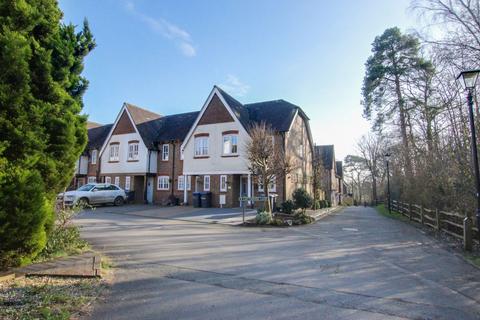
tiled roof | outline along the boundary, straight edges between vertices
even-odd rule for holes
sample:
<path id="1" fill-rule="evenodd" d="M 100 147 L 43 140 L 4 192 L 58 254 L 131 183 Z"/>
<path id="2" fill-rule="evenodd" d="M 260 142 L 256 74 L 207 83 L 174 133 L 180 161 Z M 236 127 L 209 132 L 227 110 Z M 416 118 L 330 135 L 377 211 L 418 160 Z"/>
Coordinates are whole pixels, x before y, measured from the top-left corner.
<path id="1" fill-rule="evenodd" d="M 150 121 L 139 124 L 137 127 L 145 143 L 148 148 L 156 148 L 156 143 L 176 140 L 183 141 L 189 130 L 199 113 L 198 111 L 196 112 L 192 112 L 172 115 L 166 116 Z"/>
<path id="2" fill-rule="evenodd" d="M 129 103 L 125 103 L 125 105 L 129 112 L 132 118 L 136 125 L 154 120 L 159 118 L 162 117 L 161 115 L 139 107 Z"/>
<path id="3" fill-rule="evenodd" d="M 88 129 L 88 141 L 87 145 L 86 150 L 96 149 L 100 149 L 101 148 L 111 129 L 113 125 L 114 124 L 109 124 L 105 125 Z"/>
<path id="4" fill-rule="evenodd" d="M 102 125 L 98 123 L 90 121 L 87 121 L 87 129 L 93 129 L 91 128 L 101 127 Z"/>
<path id="5" fill-rule="evenodd" d="M 322 161 L 324 167 L 329 170 L 333 169 L 334 153 L 334 145 L 316 145 L 314 149 L 315 156 L 320 158 Z"/>
<path id="6" fill-rule="evenodd" d="M 217 86 L 216 87 L 244 127 L 248 130 L 253 124 L 264 122 L 272 127 L 276 131 L 284 132 L 289 130 L 290 125 L 297 110 L 308 120 L 302 109 L 298 106 L 284 100 L 277 100 L 254 103 L 247 104 L 243 104 L 236 100 L 223 90 Z"/>

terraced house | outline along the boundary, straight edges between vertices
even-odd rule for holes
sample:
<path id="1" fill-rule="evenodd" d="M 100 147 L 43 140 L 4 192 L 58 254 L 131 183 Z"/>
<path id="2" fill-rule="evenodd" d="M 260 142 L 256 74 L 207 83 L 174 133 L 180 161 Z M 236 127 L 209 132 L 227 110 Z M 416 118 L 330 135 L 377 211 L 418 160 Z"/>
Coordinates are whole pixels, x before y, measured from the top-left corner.
<path id="1" fill-rule="evenodd" d="M 114 123 L 89 129 L 89 143 L 81 161 L 92 165 L 85 176 L 91 181 L 99 181 L 116 184 L 129 191 L 135 191 L 134 202 L 169 204 L 180 202 L 191 203 L 193 192 L 211 191 L 213 207 L 240 207 L 239 197 L 263 194 L 266 187 L 275 196 L 277 204 L 290 198 L 294 188 L 302 187 L 312 193 L 312 167 L 313 145 L 308 118 L 301 108 L 284 100 L 278 100 L 246 104 L 242 104 L 215 85 L 200 111 L 164 116 L 127 103 L 123 105 Z M 294 170 L 284 177 L 279 177 L 268 186 L 262 186 L 249 170 L 246 147 L 250 140 L 249 131 L 255 123 L 265 123 L 273 129 L 275 134 L 272 140 L 276 148 L 282 148 L 293 163 Z"/>

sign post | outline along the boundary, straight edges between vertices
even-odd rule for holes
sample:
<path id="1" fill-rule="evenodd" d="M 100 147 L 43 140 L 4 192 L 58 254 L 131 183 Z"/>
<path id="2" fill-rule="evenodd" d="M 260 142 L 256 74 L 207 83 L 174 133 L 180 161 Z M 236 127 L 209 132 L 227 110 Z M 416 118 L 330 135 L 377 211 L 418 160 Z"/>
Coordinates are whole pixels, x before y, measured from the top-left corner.
<path id="1" fill-rule="evenodd" d="M 250 201 L 254 203 L 254 202 L 258 201 L 262 202 L 266 200 L 268 198 L 264 196 L 252 197 L 242 196 L 238 198 L 242 206 L 242 216 L 243 224 L 245 224 L 245 202 L 246 202 Z"/>

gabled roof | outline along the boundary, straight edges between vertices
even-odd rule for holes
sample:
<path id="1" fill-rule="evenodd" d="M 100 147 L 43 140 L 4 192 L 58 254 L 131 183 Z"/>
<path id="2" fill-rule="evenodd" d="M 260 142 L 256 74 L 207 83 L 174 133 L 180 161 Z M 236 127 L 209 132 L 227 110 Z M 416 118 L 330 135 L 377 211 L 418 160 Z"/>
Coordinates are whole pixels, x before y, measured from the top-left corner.
<path id="1" fill-rule="evenodd" d="M 93 129 L 91 128 L 101 127 L 102 125 L 103 124 L 95 123 L 97 122 L 87 121 L 87 129 Z"/>
<path id="2" fill-rule="evenodd" d="M 86 150 L 97 149 L 101 148 L 111 129 L 113 125 L 114 124 L 108 124 L 101 126 L 95 127 L 88 129 L 88 140 L 86 148 Z"/>
<path id="3" fill-rule="evenodd" d="M 343 165 L 342 161 L 336 161 L 336 175 L 342 178 L 343 176 Z"/>
<path id="4" fill-rule="evenodd" d="M 172 115 L 164 116 L 160 118 L 137 125 L 137 128 L 143 139 L 147 147 L 155 149 L 158 142 L 177 141 L 183 141 L 193 123 L 197 117 L 199 112 L 196 112 L 192 112 Z"/>
<path id="5" fill-rule="evenodd" d="M 163 116 L 148 110 L 129 103 L 125 102 L 125 106 L 128 110 L 133 121 L 134 121 L 136 125 L 154 120 L 159 118 Z"/>
<path id="6" fill-rule="evenodd" d="M 264 122 L 269 125 L 275 130 L 281 132 L 288 131 L 297 111 L 301 110 L 301 108 L 284 100 L 274 100 L 272 101 L 268 101 L 248 104 L 244 105 L 248 112 L 251 124 Z"/>
<path id="7" fill-rule="evenodd" d="M 316 157 L 320 157 L 321 160 L 324 167 L 329 170 L 333 169 L 334 155 L 334 145 L 316 145 L 314 149 L 314 154 Z"/>

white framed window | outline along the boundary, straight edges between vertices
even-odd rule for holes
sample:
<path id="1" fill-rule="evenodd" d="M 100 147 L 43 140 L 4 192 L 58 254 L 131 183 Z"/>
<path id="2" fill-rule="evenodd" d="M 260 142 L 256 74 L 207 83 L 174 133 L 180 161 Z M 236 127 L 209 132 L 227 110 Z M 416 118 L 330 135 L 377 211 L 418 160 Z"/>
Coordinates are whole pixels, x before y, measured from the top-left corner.
<path id="1" fill-rule="evenodd" d="M 205 177 L 204 175 L 204 191 L 210 191 L 210 176 L 206 175 Z"/>
<path id="2" fill-rule="evenodd" d="M 97 151 L 95 148 L 93 151 L 92 149 L 91 158 L 91 164 L 95 165 L 97 162 Z"/>
<path id="3" fill-rule="evenodd" d="M 221 175 L 220 178 L 220 191 L 222 192 L 226 192 L 227 190 L 227 175 Z"/>
<path id="4" fill-rule="evenodd" d="M 270 192 L 276 192 L 276 178 L 274 175 L 269 183 L 268 187 L 268 191 Z M 263 179 L 260 175 L 258 178 L 258 191 L 260 192 L 264 192 Z"/>
<path id="5" fill-rule="evenodd" d="M 201 136 L 195 138 L 195 156 L 204 156 L 208 155 L 208 154 L 209 145 L 208 136 Z"/>
<path id="6" fill-rule="evenodd" d="M 159 176 L 157 182 L 157 190 L 169 190 L 170 184 L 170 180 L 169 176 Z"/>
<path id="7" fill-rule="evenodd" d="M 169 145 L 167 144 L 163 144 L 162 147 L 162 161 L 168 161 L 169 159 Z"/>
<path id="8" fill-rule="evenodd" d="M 223 135 L 223 154 L 228 155 L 234 155 L 238 153 L 238 135 L 236 134 L 229 134 L 227 135 Z"/>
<path id="9" fill-rule="evenodd" d="M 123 188 L 127 191 L 129 191 L 131 186 L 131 178 L 130 176 L 126 176 L 125 179 L 125 188 Z"/>
<path id="10" fill-rule="evenodd" d="M 299 157 L 303 159 L 304 155 L 303 149 L 304 151 L 303 143 L 302 141 L 298 147 L 298 153 Z"/>
<path id="11" fill-rule="evenodd" d="M 120 185 L 120 177 L 116 176 L 114 179 L 114 184 L 118 186 Z"/>
<path id="12" fill-rule="evenodd" d="M 189 190 L 190 192 L 191 188 L 191 176 L 188 176 L 188 179 L 186 179 L 186 182 L 187 190 Z"/>
<path id="13" fill-rule="evenodd" d="M 110 144 L 109 156 L 109 160 L 112 161 L 119 161 L 119 144 L 117 143 L 115 144 Z"/>
<path id="14" fill-rule="evenodd" d="M 105 179 L 105 183 L 110 184 L 111 184 L 111 177 L 110 176 L 106 176 Z"/>
<path id="15" fill-rule="evenodd" d="M 94 176 L 89 176 L 87 182 L 90 183 L 96 183 L 96 177 Z"/>
<path id="16" fill-rule="evenodd" d="M 128 145 L 128 160 L 132 161 L 133 160 L 138 160 L 139 156 L 139 143 L 137 142 L 129 142 Z"/>
<path id="17" fill-rule="evenodd" d="M 185 177 L 183 176 L 178 176 L 177 190 L 184 190 L 185 186 Z"/>
<path id="18" fill-rule="evenodd" d="M 273 176 L 270 181 L 269 184 L 268 188 L 269 192 L 276 192 L 276 178 L 277 177 Z"/>

